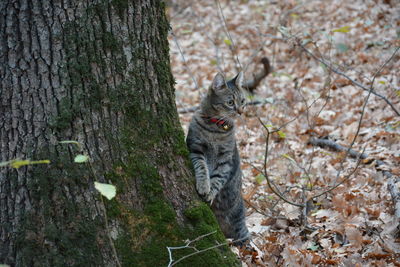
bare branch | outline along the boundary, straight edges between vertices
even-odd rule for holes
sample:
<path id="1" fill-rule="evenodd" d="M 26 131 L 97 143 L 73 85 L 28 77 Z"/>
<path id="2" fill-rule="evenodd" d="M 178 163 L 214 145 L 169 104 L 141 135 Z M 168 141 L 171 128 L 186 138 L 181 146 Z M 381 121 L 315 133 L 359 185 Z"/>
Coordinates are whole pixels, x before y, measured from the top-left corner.
<path id="1" fill-rule="evenodd" d="M 293 118 L 283 124 L 274 130 L 271 131 L 262 121 L 258 116 L 259 123 L 260 122 L 263 127 L 267 132 L 267 135 L 265 135 L 266 141 L 266 146 L 265 150 L 263 170 L 262 172 L 266 179 L 267 183 L 269 187 L 279 198 L 288 203 L 295 206 L 304 208 L 307 205 L 303 204 L 296 203 L 287 199 L 279 190 L 275 184 L 271 181 L 266 168 L 269 150 L 269 140 L 270 134 L 277 132 L 291 123 L 301 116 L 305 111 L 303 111 Z M 306 107 L 307 112 L 309 108 L 317 102 L 320 98 L 316 98 L 310 105 Z"/>
<path id="2" fill-rule="evenodd" d="M 242 69 L 243 69 L 238 57 L 236 53 L 235 52 L 235 44 L 233 39 L 229 32 L 224 14 L 219 0 L 215 0 L 215 2 L 219 11 L 220 18 L 222 22 L 224 29 L 224 30 L 227 35 L 227 36 L 231 43 L 231 45 L 229 45 L 229 48 L 233 57 L 234 61 L 236 60 L 241 70 Z"/>
<path id="3" fill-rule="evenodd" d="M 326 139 L 311 137 L 309 141 L 309 144 L 311 144 L 315 146 L 324 147 L 330 148 L 331 149 L 335 151 L 342 152 L 347 150 L 349 151 L 349 155 L 353 158 L 358 158 L 365 159 L 368 157 L 365 153 L 363 154 L 351 149 L 348 150 L 348 148 L 336 143 L 332 140 L 328 139 Z"/>
<path id="4" fill-rule="evenodd" d="M 361 153 L 356 151 L 352 149 L 349 149 L 343 146 L 338 144 L 332 140 L 326 139 L 316 138 L 312 137 L 309 141 L 310 144 L 321 147 L 325 148 L 326 147 L 339 152 L 348 151 L 350 156 L 353 158 L 359 158 L 359 162 L 363 159 L 367 159 L 368 155 L 365 153 Z M 396 218 L 400 219 L 400 194 L 397 183 L 400 183 L 400 179 L 392 174 L 390 171 L 385 170 L 381 170 L 384 176 L 388 177 L 388 189 L 392 197 L 394 205 L 394 211 Z M 379 167 L 385 165 L 384 161 L 379 160 L 375 160 L 375 167 L 379 169 Z M 327 193 L 327 191 L 314 196 L 312 197 L 315 198 Z"/>
<path id="5" fill-rule="evenodd" d="M 200 110 L 200 106 L 198 105 L 199 106 L 194 106 L 186 108 L 178 108 L 178 113 L 181 114 L 189 113 L 197 111 L 199 108 Z"/>
<path id="6" fill-rule="evenodd" d="M 354 80 L 347 75 L 336 68 L 333 67 L 332 64 L 326 61 L 322 58 L 320 58 L 316 56 L 302 44 L 300 40 L 297 40 L 297 45 L 301 47 L 306 53 L 316 60 L 321 63 L 335 73 L 345 78 L 351 82 L 355 85 L 366 91 L 371 91 L 367 87 L 362 84 L 361 83 Z M 385 101 L 398 116 L 400 116 L 400 113 L 394 106 L 387 98 L 372 90 L 371 93 Z M 385 63 L 382 67 L 386 65 L 389 61 L 391 61 L 400 48 L 400 47 L 397 47 L 392 55 Z M 378 75 L 374 75 L 374 79 L 375 81 L 375 77 Z"/>
<path id="7" fill-rule="evenodd" d="M 218 231 L 214 231 L 200 236 L 192 240 L 187 241 L 186 245 L 181 246 L 177 247 L 167 247 L 168 252 L 170 261 L 167 267 L 171 267 L 175 265 L 185 259 L 195 255 L 198 254 L 203 253 L 209 250 L 224 246 L 230 244 L 230 242 L 225 242 L 206 248 L 201 250 L 197 250 L 195 247 L 191 246 L 191 244 L 206 237 L 216 233 Z M 195 250 L 195 252 L 193 252 L 180 258 L 179 259 L 174 261 L 172 257 L 172 250 L 184 249 L 185 248 L 191 248 Z M 233 242 L 241 241 L 247 239 L 247 237 L 246 237 L 244 238 L 243 238 L 232 241 Z"/>
<path id="8" fill-rule="evenodd" d="M 271 133 L 269 130 L 258 116 L 258 119 L 259 121 L 267 132 L 267 135 L 265 136 L 266 140 L 266 145 L 264 158 L 263 173 L 266 179 L 267 183 L 269 187 L 279 198 L 288 203 L 295 206 L 300 207 L 304 207 L 304 204 L 300 204 L 293 202 L 289 200 L 285 197 L 283 195 L 276 186 L 274 187 L 272 186 L 272 182 L 269 177 L 266 166 L 267 164 L 269 149 L 269 138 Z"/>
<path id="9" fill-rule="evenodd" d="M 362 159 L 359 157 L 358 156 L 356 165 L 352 171 L 347 175 L 339 182 L 332 186 L 330 188 L 310 197 L 309 199 L 314 199 L 319 197 L 332 191 L 350 179 L 352 175 L 356 172 L 360 164 Z M 337 175 L 337 179 L 338 178 L 340 174 L 340 170 Z M 364 153 L 360 153 L 361 156 Z"/>
<path id="10" fill-rule="evenodd" d="M 198 90 L 199 88 L 198 84 L 193 74 L 188 66 L 184 55 L 180 45 L 179 44 L 178 40 L 175 34 L 171 28 L 170 32 L 182 58 L 182 60 L 187 71 L 190 75 L 192 79 L 196 89 Z"/>
<path id="11" fill-rule="evenodd" d="M 100 206 L 104 217 L 105 226 L 107 234 L 107 236 L 109 240 L 113 255 L 117 266 L 120 267 L 122 266 L 119 259 L 118 254 L 116 250 L 114 242 L 111 236 L 111 229 L 108 222 L 108 217 L 107 212 L 104 201 L 104 197 L 100 194 L 101 204 Z M 95 179 L 97 179 L 97 177 L 95 173 L 95 170 L 91 162 L 89 160 L 87 163 L 90 171 Z M 78 143 L 78 146 L 80 150 L 81 148 L 81 144 Z"/>
<path id="12" fill-rule="evenodd" d="M 373 85 L 377 76 L 382 70 L 391 60 L 394 56 L 398 50 L 397 48 L 392 55 L 386 60 L 374 74 L 368 94 L 364 102 L 362 109 L 361 114 L 356 132 L 352 141 L 349 147 L 345 150 L 347 152 L 346 153 L 341 162 L 341 164 L 342 168 L 338 171 L 337 175 L 337 179 L 339 177 L 341 172 L 343 169 L 343 165 L 344 161 L 347 157 L 347 156 L 350 152 L 358 136 L 359 132 L 361 128 L 361 124 L 365 113 L 366 106 L 368 102 L 370 96 L 373 91 Z M 363 153 L 355 153 L 358 159 L 356 166 L 352 172 L 348 175 L 340 182 L 333 186 L 329 189 L 310 198 L 315 198 L 332 191 L 334 189 L 349 179 L 352 174 L 356 171 L 359 165 L 363 155 Z"/>
<path id="13" fill-rule="evenodd" d="M 391 195 L 394 206 L 394 214 L 397 219 L 400 220 L 400 192 L 399 187 L 400 189 L 400 180 L 397 176 L 397 180 L 395 177 L 390 177 L 388 183 L 388 189 Z"/>
<path id="14" fill-rule="evenodd" d="M 193 243 L 206 237 L 216 233 L 218 231 L 215 231 L 199 236 L 193 240 L 188 240 L 185 245 L 177 247 L 167 247 L 167 248 L 169 254 L 169 258 L 170 260 L 168 266 L 169 267 L 174 265 L 185 258 L 187 258 L 188 255 L 185 256 L 181 258 L 174 262 L 173 258 L 172 257 L 172 250 L 175 250 L 187 248 L 191 248 L 195 249 L 196 248 L 189 246 Z M 198 250 L 195 251 L 198 252 Z"/>

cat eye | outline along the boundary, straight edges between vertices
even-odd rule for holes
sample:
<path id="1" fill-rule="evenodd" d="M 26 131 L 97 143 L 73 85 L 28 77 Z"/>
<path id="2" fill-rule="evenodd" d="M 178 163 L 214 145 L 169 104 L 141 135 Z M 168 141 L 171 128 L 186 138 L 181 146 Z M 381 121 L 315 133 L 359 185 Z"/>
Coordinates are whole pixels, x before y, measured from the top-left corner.
<path id="1" fill-rule="evenodd" d="M 241 104 L 244 104 L 245 103 L 245 99 L 242 99 L 241 102 Z"/>
<path id="2" fill-rule="evenodd" d="M 234 101 L 233 100 L 229 100 L 228 102 L 227 100 L 227 105 L 229 106 L 233 106 L 234 105 Z"/>

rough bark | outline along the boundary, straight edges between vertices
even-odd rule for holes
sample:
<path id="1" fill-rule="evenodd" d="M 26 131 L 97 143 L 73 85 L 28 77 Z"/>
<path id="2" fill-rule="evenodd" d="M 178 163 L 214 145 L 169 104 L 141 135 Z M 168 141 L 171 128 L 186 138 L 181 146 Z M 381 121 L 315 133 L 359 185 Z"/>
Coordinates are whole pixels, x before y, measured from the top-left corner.
<path id="1" fill-rule="evenodd" d="M 199 202 L 194 191 L 183 134 L 175 107 L 173 81 L 169 65 L 167 34 L 169 26 L 165 18 L 163 4 L 159 1 L 126 1 L 122 0 L 104 1 L 52 1 L 6 0 L 0 3 L 0 162 L 16 159 L 51 159 L 51 164 L 26 166 L 19 168 L 0 168 L 0 262 L 15 266 L 117 266 L 117 257 L 123 266 L 159 266 L 168 264 L 167 246 L 181 245 L 183 241 L 212 231 L 218 228 L 214 218 L 208 207 Z M 238 263 L 225 246 L 182 261 L 182 266 L 232 266 Z M 117 185 L 117 197 L 110 201 L 104 200 L 109 228 L 104 223 L 103 202 L 93 186 L 95 180 Z M 216 241 L 223 242 L 223 235 L 219 232 L 198 242 L 199 249 L 214 245 Z M 90 157 L 90 164 L 78 164 L 73 162 L 75 155 L 83 153 Z M 63 140 L 77 140 L 82 146 L 58 143 Z M 115 245 L 117 256 L 113 252 L 109 235 Z M 184 255 L 187 251 L 175 253 L 174 258 Z"/>

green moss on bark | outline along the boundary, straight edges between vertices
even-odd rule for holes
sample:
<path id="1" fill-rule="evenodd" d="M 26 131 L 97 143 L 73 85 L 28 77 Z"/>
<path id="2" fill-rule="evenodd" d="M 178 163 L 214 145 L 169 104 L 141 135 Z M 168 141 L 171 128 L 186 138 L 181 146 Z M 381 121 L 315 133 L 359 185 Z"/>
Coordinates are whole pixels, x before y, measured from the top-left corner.
<path id="1" fill-rule="evenodd" d="M 111 3 L 112 6 L 116 9 L 117 13 L 121 19 L 124 15 L 124 11 L 125 13 L 127 9 L 129 4 L 128 0 L 112 0 Z"/>
<path id="2" fill-rule="evenodd" d="M 194 243 L 195 247 L 200 250 L 209 248 L 217 244 L 226 242 L 213 215 L 208 206 L 203 203 L 198 203 L 187 209 L 186 213 L 190 222 L 184 227 L 176 223 L 175 217 L 175 213 L 171 206 L 161 199 L 148 205 L 144 212 L 131 212 L 128 216 L 122 212 L 119 214 L 124 214 L 122 221 L 124 221 L 122 228 L 115 243 L 121 261 L 124 266 L 166 266 L 169 261 L 167 246 L 181 246 L 185 244 L 185 240 L 192 240 L 200 236 L 216 231 L 217 232 Z M 227 246 L 223 246 L 190 257 L 182 261 L 178 266 L 239 266 L 238 261 Z M 184 250 L 174 250 L 172 259 L 176 260 L 193 252 L 193 250 L 182 249 Z M 118 207 L 113 208 L 125 209 L 122 206 Z"/>
<path id="3" fill-rule="evenodd" d="M 169 260 L 167 246 L 179 246 L 200 236 L 217 230 L 216 234 L 211 235 L 196 242 L 197 249 L 205 249 L 225 241 L 214 216 L 208 206 L 200 202 L 190 203 L 185 213 L 187 221 L 185 225 L 178 224 L 173 206 L 165 199 L 159 171 L 160 166 L 166 166 L 170 163 L 177 169 L 176 162 L 172 162 L 168 155 L 185 158 L 186 168 L 189 168 L 188 153 L 175 105 L 174 82 L 169 64 L 169 52 L 167 37 L 169 25 L 161 10 L 164 4 L 154 1 L 160 17 L 149 17 L 147 23 L 158 28 L 159 35 L 151 36 L 156 52 L 148 59 L 147 47 L 131 35 L 127 39 L 136 45 L 132 47 L 132 56 L 135 66 L 127 74 L 123 74 L 127 65 L 123 49 L 124 44 L 120 37 L 105 29 L 104 24 L 86 26 L 95 15 L 102 21 L 109 8 L 107 1 L 91 6 L 79 21 L 67 23 L 63 29 L 66 58 L 63 70 L 68 78 L 68 89 L 71 93 L 60 100 L 58 114 L 51 119 L 51 127 L 62 137 L 61 133 L 73 123 L 77 116 L 89 124 L 88 118 L 94 113 L 98 114 L 105 105 L 104 100 L 108 101 L 112 112 L 123 113 L 125 119 L 122 123 L 117 136 L 107 136 L 109 144 L 118 144 L 129 155 L 116 164 L 106 176 L 117 188 L 117 197 L 111 201 L 106 201 L 106 209 L 111 226 L 115 222 L 119 231 L 115 243 L 116 249 L 123 266 L 166 266 Z M 29 185 L 32 196 L 43 210 L 41 214 L 25 213 L 18 236 L 17 246 L 22 250 L 21 266 L 99 266 L 103 263 L 100 246 L 111 246 L 105 236 L 106 229 L 102 218 L 91 218 L 91 206 L 77 205 L 69 200 L 92 191 L 87 166 L 74 164 L 68 151 L 61 149 L 59 153 L 49 152 L 43 158 L 51 158 L 53 167 L 36 166 L 35 180 Z M 178 266 L 235 266 L 239 263 L 226 245 L 185 259 Z M 103 69 L 107 67 L 123 77 L 110 91 L 105 78 L 94 79 L 93 67 L 97 64 Z M 129 194 L 131 184 L 138 184 L 138 193 L 142 199 L 143 209 L 134 210 L 123 196 Z M 122 0 L 114 0 L 111 5 L 122 18 L 129 4 Z M 135 71 L 147 65 L 153 66 L 157 82 L 144 71 Z M 175 260 L 194 251 L 185 249 L 172 252 Z M 152 85 L 158 85 L 158 102 L 148 95 Z M 112 63 L 101 54 L 99 50 L 112 53 Z M 181 177 L 179 182 L 185 185 L 191 183 L 187 177 Z M 64 190 L 66 185 L 72 191 Z"/>
<path id="4" fill-rule="evenodd" d="M 115 243 L 123 266 L 166 266 L 169 261 L 167 246 L 182 246 L 187 239 L 192 240 L 202 235 L 215 231 L 218 232 L 195 243 L 197 249 L 204 249 L 214 246 L 216 242 L 223 243 L 225 239 L 211 210 L 205 203 L 197 202 L 189 205 L 185 213 L 187 220 L 185 226 L 179 224 L 176 220 L 176 213 L 170 203 L 165 199 L 158 170 L 160 166 L 175 165 L 167 155 L 184 156 L 186 168 L 190 168 L 187 150 L 182 129 L 179 122 L 175 104 L 174 87 L 174 81 L 169 64 L 169 49 L 167 39 L 169 25 L 164 15 L 162 18 L 153 19 L 147 23 L 157 22 L 161 35 L 155 39 L 158 55 L 151 65 L 155 67 L 157 83 L 161 87 L 159 92 L 164 100 L 147 105 L 146 100 L 149 92 L 142 92 L 142 88 L 149 86 L 146 82 L 149 77 L 143 77 L 141 73 L 131 73 L 129 78 L 119 85 L 119 90 L 113 96 L 114 101 L 118 102 L 117 108 L 125 114 L 128 119 L 124 121 L 120 139 L 123 147 L 129 154 L 128 158 L 122 163 L 116 164 L 113 172 L 108 175 L 122 194 L 127 190 L 122 187 L 132 184 L 138 184 L 139 195 L 143 197 L 144 210 L 132 210 L 117 197 L 117 201 L 107 204 L 107 214 L 114 216 L 111 220 L 118 219 L 122 224 L 122 229 Z M 185 259 L 178 266 L 235 266 L 239 263 L 236 258 L 226 245 Z M 145 47 L 137 46 L 132 56 L 140 62 L 146 55 Z M 194 251 L 185 249 L 173 251 L 173 256 L 175 260 Z M 184 184 L 191 183 L 187 177 L 181 177 L 180 183 Z M 139 179 L 134 183 L 128 182 L 131 179 Z M 136 88 L 134 93 L 131 88 Z"/>
<path id="5" fill-rule="evenodd" d="M 84 166 L 73 163 L 66 148 L 59 148 L 58 153 L 48 151 L 42 152 L 37 156 L 44 158 L 44 155 L 52 159 L 51 165 L 35 165 L 27 168 L 32 168 L 34 180 L 29 181 L 28 186 L 32 203 L 37 203 L 31 210 L 23 213 L 17 232 L 16 247 L 19 252 L 19 257 L 16 266 L 86 266 L 101 265 L 102 261 L 99 244 L 100 239 L 107 242 L 102 230 L 105 227 L 101 217 L 92 219 L 91 206 L 79 205 L 70 199 L 78 196 L 82 192 L 91 190 L 87 179 L 90 174 Z"/>
<path id="6" fill-rule="evenodd" d="M 121 168 L 122 164 L 117 164 L 119 175 L 115 172 L 107 176 L 112 179 L 114 184 L 118 184 L 118 181 L 140 177 L 140 195 L 145 196 L 144 210 L 129 210 L 126 204 L 117 200 L 107 203 L 107 213 L 112 221 L 116 219 L 121 223 L 122 230 L 115 243 L 123 265 L 129 266 L 134 263 L 139 266 L 154 266 L 167 265 L 169 258 L 166 246 L 180 246 L 185 244 L 185 240 L 192 240 L 202 235 L 215 231 L 216 233 L 198 241 L 195 245 L 197 249 L 205 249 L 226 241 L 220 230 L 218 224 L 210 209 L 205 203 L 197 202 L 190 204 L 185 212 L 187 223 L 184 227 L 176 222 L 176 214 L 172 207 L 163 196 L 163 189 L 161 185 L 161 179 L 156 168 L 157 160 L 150 158 L 148 153 L 140 154 L 136 147 L 136 153 L 130 156 L 128 164 Z M 239 263 L 226 245 L 185 259 L 179 266 L 235 266 Z M 174 251 L 173 256 L 175 260 L 193 252 L 188 249 Z M 124 194 L 124 189 L 117 186 L 120 194 Z M 121 180 L 121 173 L 125 174 Z"/>

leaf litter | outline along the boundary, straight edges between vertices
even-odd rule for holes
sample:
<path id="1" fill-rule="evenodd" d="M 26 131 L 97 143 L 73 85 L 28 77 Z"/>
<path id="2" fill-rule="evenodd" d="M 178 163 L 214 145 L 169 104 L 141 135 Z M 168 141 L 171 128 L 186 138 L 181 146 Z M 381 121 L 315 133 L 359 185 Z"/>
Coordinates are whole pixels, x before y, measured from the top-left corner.
<path id="1" fill-rule="evenodd" d="M 386 163 L 382 168 L 396 175 L 400 174 L 400 119 L 385 101 L 373 95 L 369 98 L 353 149 L 360 152 L 364 150 L 372 158 L 363 160 L 354 173 L 350 175 L 357 161 L 340 153 L 309 145 L 309 137 L 328 138 L 344 146 L 349 146 L 357 133 L 362 108 L 368 93 L 356 86 L 348 79 L 331 71 L 309 55 L 297 44 L 296 39 L 316 56 L 329 62 L 347 76 L 369 88 L 376 72 L 400 44 L 400 2 L 391 0 L 314 1 L 204 1 L 171 0 L 167 8 L 173 34 L 169 38 L 172 71 L 176 81 L 176 104 L 178 108 L 190 108 L 198 105 L 215 74 L 220 70 L 231 78 L 243 68 L 248 79 L 262 66 L 258 63 L 262 57 L 269 57 L 274 70 L 258 87 L 254 96 L 249 95 L 248 100 L 266 100 L 265 104 L 248 106 L 246 112 L 237 122 L 237 138 L 242 159 L 243 181 L 243 194 L 247 204 L 247 222 L 256 251 L 246 255 L 233 248 L 246 266 L 400 266 L 400 238 L 394 234 L 400 225 L 393 215 L 393 203 L 387 187 L 388 181 L 376 167 L 371 159 L 378 159 Z M 377 76 L 373 85 L 375 92 L 385 97 L 400 110 L 400 57 L 398 53 Z M 272 192 L 262 172 L 265 150 L 265 132 L 258 118 L 271 127 L 287 125 L 271 136 L 267 166 L 269 178 L 286 198 L 299 203 L 305 203 L 312 196 L 328 190 L 349 175 L 348 179 L 334 189 L 308 202 L 305 225 L 303 210 L 284 202 Z M 182 113 L 179 118 L 186 132 L 192 113 Z"/>

